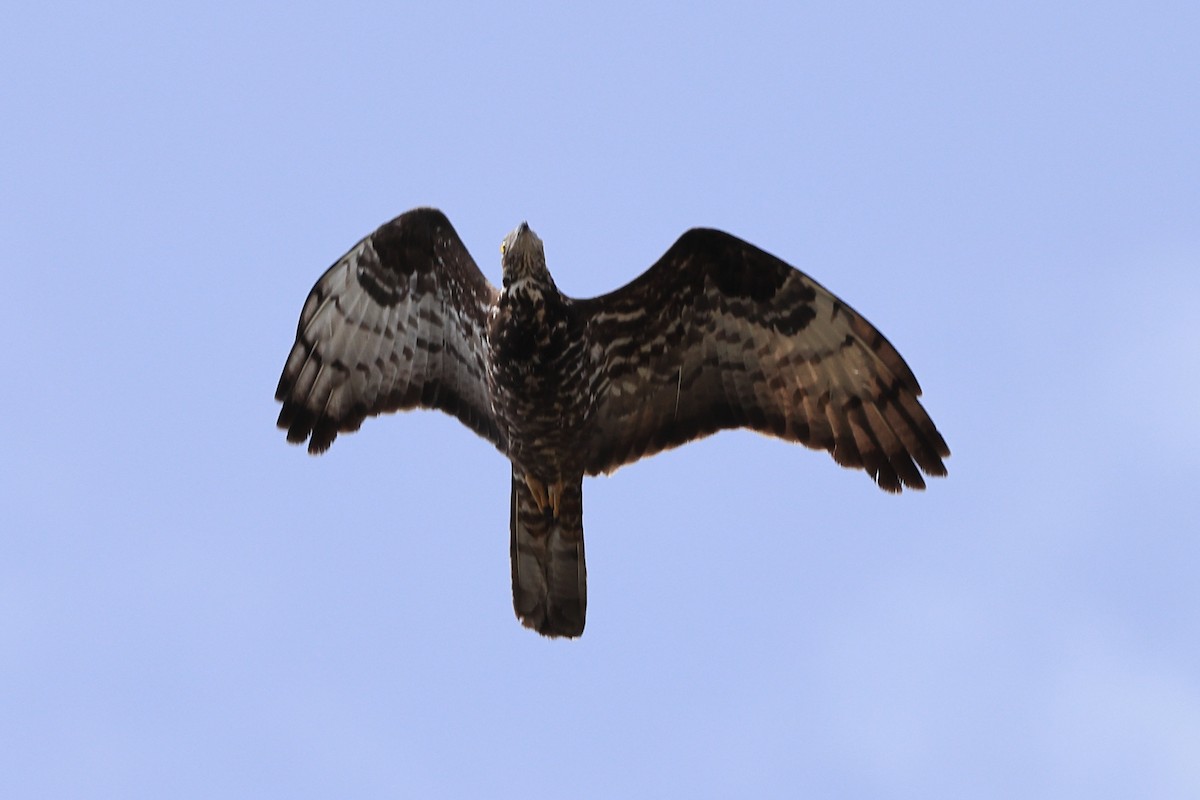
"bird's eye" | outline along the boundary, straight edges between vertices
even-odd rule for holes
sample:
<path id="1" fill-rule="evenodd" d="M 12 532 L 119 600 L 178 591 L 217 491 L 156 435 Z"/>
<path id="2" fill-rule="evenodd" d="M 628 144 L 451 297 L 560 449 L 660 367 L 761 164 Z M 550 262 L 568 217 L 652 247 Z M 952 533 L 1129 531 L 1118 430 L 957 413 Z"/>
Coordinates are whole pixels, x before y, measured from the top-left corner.
<path id="1" fill-rule="evenodd" d="M 502 241 L 500 245 L 500 252 L 502 256 L 504 255 L 506 250 L 506 246 L 505 242 Z"/>

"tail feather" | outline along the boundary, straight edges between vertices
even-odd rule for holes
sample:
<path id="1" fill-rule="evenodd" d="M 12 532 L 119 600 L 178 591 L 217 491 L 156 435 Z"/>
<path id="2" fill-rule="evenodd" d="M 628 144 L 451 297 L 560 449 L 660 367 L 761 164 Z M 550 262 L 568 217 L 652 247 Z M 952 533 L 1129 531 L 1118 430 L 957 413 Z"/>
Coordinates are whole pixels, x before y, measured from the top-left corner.
<path id="1" fill-rule="evenodd" d="M 559 516 L 554 518 L 550 509 L 539 510 L 523 476 L 514 469 L 512 477 L 510 532 L 514 609 L 522 624 L 546 636 L 578 637 L 584 630 L 586 606 L 586 574 L 582 522 L 582 479 L 565 487 L 559 506 Z"/>

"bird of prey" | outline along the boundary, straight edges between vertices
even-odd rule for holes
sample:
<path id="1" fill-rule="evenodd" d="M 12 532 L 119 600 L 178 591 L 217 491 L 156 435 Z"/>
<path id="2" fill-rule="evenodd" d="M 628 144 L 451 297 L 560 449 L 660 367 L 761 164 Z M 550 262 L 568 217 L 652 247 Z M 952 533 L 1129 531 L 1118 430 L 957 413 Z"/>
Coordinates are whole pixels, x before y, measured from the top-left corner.
<path id="1" fill-rule="evenodd" d="M 486 280 L 443 212 L 423 207 L 394 218 L 360 241 L 323 274 L 308 295 L 275 396 L 282 404 L 277 425 L 314 455 L 324 452 L 341 432 L 356 431 L 367 416 L 420 407 L 446 411 L 492 444 L 511 462 L 510 546 L 515 612 L 523 624 L 549 637 L 578 637 L 585 627 L 586 583 L 582 517 L 582 480 L 723 429 L 742 427 L 830 452 L 839 465 L 864 469 L 886 492 L 925 488 L 923 475 L 944 476 L 948 447 L 919 401 L 919 383 L 899 353 L 866 319 L 805 274 L 751 244 L 719 230 L 698 228 L 686 231 L 650 269 L 623 288 L 589 300 L 561 294 L 548 270 L 541 239 L 523 222 L 501 244 L 502 288 Z"/>

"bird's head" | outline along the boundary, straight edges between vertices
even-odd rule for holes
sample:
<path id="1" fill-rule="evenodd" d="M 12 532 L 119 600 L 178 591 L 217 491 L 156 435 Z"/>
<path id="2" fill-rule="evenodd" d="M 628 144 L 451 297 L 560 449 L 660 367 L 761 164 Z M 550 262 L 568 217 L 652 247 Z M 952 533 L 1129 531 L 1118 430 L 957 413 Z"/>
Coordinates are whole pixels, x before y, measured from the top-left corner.
<path id="1" fill-rule="evenodd" d="M 522 291 L 540 294 L 542 288 L 556 288 L 546 265 L 542 240 L 530 228 L 526 222 L 522 222 L 519 226 L 507 235 L 501 243 L 503 278 L 503 286 L 507 292 Z"/>

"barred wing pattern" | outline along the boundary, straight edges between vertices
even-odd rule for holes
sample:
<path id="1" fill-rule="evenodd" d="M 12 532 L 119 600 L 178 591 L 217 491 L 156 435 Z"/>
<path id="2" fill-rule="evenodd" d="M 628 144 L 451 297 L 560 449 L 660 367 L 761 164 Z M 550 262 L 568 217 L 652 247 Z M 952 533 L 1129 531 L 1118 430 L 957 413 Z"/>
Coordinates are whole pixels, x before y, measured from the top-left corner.
<path id="1" fill-rule="evenodd" d="M 503 451 L 505 446 L 496 424 L 488 388 L 487 316 L 499 293 L 480 271 L 446 217 L 434 209 L 417 209 L 392 220 L 358 243 L 317 281 L 307 298 L 298 324 L 297 335 L 276 390 L 276 399 L 284 403 L 277 422 L 292 443 L 308 442 L 309 453 L 323 453 L 340 432 L 356 431 L 367 416 L 419 407 L 438 409 L 454 416 Z"/>
<path id="2" fill-rule="evenodd" d="M 695 229 L 684 234 L 652 268 L 619 291 L 577 304 L 587 319 L 590 351 L 598 369 L 593 377 L 593 411 L 585 449 L 587 474 L 597 474 L 725 428 L 744 427 L 830 452 L 838 464 L 865 469 L 880 487 L 890 492 L 926 486 L 921 473 L 943 476 L 949 449 L 917 398 L 921 392 L 915 377 L 895 348 L 864 318 L 809 277 L 775 257 L 731 235 L 710 229 Z"/>

